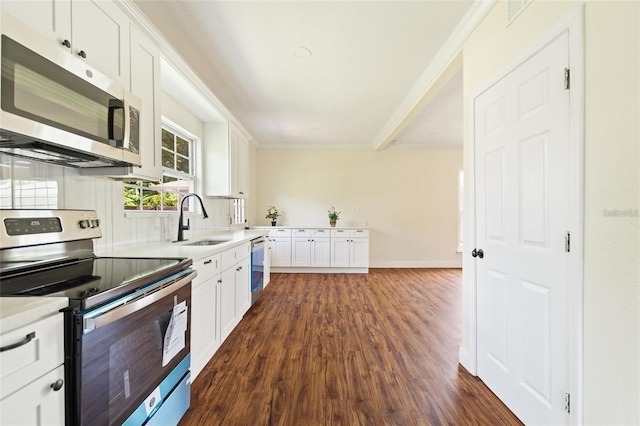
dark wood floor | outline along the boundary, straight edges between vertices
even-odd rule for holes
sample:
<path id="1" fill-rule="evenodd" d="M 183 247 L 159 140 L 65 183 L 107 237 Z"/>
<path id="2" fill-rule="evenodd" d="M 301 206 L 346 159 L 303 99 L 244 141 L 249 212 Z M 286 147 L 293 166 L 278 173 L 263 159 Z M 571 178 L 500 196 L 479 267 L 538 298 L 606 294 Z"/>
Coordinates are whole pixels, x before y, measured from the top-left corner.
<path id="1" fill-rule="evenodd" d="M 453 269 L 374 269 L 368 274 L 275 274 L 260 301 L 250 310 L 193 383 L 191 407 L 180 424 L 185 425 L 514 425 L 521 423 L 480 381 L 457 364 L 461 334 L 461 271 Z"/>

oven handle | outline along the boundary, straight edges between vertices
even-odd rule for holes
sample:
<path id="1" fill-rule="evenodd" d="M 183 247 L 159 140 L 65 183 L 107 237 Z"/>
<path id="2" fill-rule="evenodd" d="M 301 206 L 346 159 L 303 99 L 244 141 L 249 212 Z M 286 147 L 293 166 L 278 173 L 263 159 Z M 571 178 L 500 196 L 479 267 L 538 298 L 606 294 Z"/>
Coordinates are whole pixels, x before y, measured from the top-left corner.
<path id="1" fill-rule="evenodd" d="M 173 283 L 151 293 L 146 296 L 128 303 L 120 306 L 112 310 L 98 316 L 91 318 L 84 318 L 84 331 L 85 333 L 102 327 L 144 308 L 155 302 L 176 291 L 188 284 L 190 284 L 197 274 L 197 271 L 191 271 L 188 275 L 184 276 Z"/>

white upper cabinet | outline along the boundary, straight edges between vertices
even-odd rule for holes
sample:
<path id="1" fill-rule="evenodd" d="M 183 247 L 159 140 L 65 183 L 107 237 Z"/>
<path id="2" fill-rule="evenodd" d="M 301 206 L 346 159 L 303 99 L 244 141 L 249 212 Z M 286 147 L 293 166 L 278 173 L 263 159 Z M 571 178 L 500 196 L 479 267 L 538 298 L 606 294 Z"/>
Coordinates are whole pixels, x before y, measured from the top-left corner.
<path id="1" fill-rule="evenodd" d="M 241 198 L 247 197 L 248 151 L 248 143 L 239 130 L 229 123 L 206 123 L 203 146 L 204 158 L 203 162 L 205 195 L 210 196 Z"/>
<path id="2" fill-rule="evenodd" d="M 76 0 L 72 2 L 72 13 L 71 17 L 72 29 L 71 52 L 75 55 L 83 58 L 86 62 L 113 79 L 124 87 L 129 87 L 129 22 L 125 15 L 117 9 L 114 3 L 105 1 Z"/>
<path id="3" fill-rule="evenodd" d="M 160 49 L 131 24 L 130 31 L 130 73 L 130 82 L 125 87 L 141 99 L 140 132 L 140 145 L 141 167 L 133 166 L 124 167 L 90 168 L 81 170 L 81 174 L 94 175 L 107 175 L 114 178 L 136 179 L 151 181 L 162 180 L 161 142 L 161 123 L 160 64 Z"/>
<path id="4" fill-rule="evenodd" d="M 123 87 L 128 87 L 129 73 L 129 22 L 125 15 L 117 9 L 114 3 L 106 1 L 78 0 L 38 0 L 34 1 L 14 0 L 2 0 L 2 9 L 36 31 L 49 38 L 63 49 L 83 60 L 92 67 L 116 81 Z"/>
<path id="5" fill-rule="evenodd" d="M 71 0 L 36 0 L 32 1 L 16 0 L 1 0 L 0 6 L 3 10 L 41 34 L 60 45 L 61 48 L 68 49 L 62 44 L 66 40 L 71 42 Z"/>

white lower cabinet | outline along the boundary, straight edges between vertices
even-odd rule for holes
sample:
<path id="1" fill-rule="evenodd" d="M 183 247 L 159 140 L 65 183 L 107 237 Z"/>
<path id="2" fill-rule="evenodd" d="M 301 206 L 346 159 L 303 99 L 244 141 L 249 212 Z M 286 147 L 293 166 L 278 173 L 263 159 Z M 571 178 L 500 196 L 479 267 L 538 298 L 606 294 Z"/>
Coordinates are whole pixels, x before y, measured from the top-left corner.
<path id="1" fill-rule="evenodd" d="M 264 259 L 263 268 L 263 286 L 266 288 L 270 281 L 271 258 L 271 242 L 268 238 L 265 245 Z"/>
<path id="2" fill-rule="evenodd" d="M 221 342 L 225 340 L 242 318 L 249 308 L 251 304 L 250 275 L 250 244 L 247 243 L 222 253 L 222 268 L 220 288 L 220 312 Z"/>
<path id="3" fill-rule="evenodd" d="M 271 267 L 288 267 L 292 266 L 292 250 L 291 241 L 292 241 L 290 237 L 274 237 L 270 238 L 271 246 Z"/>
<path id="4" fill-rule="evenodd" d="M 199 374 L 226 338 L 240 321 L 251 305 L 250 280 L 250 244 L 246 243 L 235 247 L 221 253 L 195 261 L 192 266 L 199 274 L 192 283 L 191 322 L 191 372 L 193 379 Z"/>
<path id="5" fill-rule="evenodd" d="M 331 267 L 369 268 L 369 245 L 368 230 L 354 229 L 352 230 L 333 230 L 331 238 Z"/>
<path id="6" fill-rule="evenodd" d="M 239 263 L 236 271 L 235 280 L 236 302 L 236 314 L 238 323 L 251 306 L 251 292 L 250 273 L 251 269 L 250 258 L 245 258 Z"/>
<path id="7" fill-rule="evenodd" d="M 222 272 L 221 276 L 220 291 L 220 318 L 221 334 L 222 342 L 231 332 L 236 324 L 236 318 L 235 314 L 236 306 L 235 276 L 236 272 L 235 268 L 231 267 Z"/>
<path id="8" fill-rule="evenodd" d="M 291 266 L 294 267 L 326 267 L 330 266 L 330 251 L 331 247 L 330 242 L 330 238 L 319 238 L 312 237 L 308 238 L 291 238 L 292 257 Z"/>
<path id="9" fill-rule="evenodd" d="M 350 242 L 350 250 L 349 267 L 368 268 L 369 266 L 369 242 L 368 238 L 352 238 Z"/>
<path id="10" fill-rule="evenodd" d="M 294 269 L 298 268 L 310 268 L 306 271 L 313 272 L 321 272 L 324 270 L 316 268 L 334 268 L 333 271 L 340 267 L 340 272 L 354 272 L 358 273 L 367 272 L 369 267 L 369 230 L 353 228 L 311 228 L 307 229 L 289 228 L 271 228 L 269 238 L 271 246 L 269 258 L 271 262 L 270 266 L 280 272 L 306 272 L 305 269 Z"/>
<path id="11" fill-rule="evenodd" d="M 14 330 L 4 333 L 0 337 L 0 347 L 4 348 L 0 353 L 0 379 L 2 384 L 0 388 L 0 425 L 41 425 L 46 424 L 65 425 L 64 402 L 65 388 L 68 384 L 64 382 L 64 357 L 63 314 L 56 314 Z"/>
<path id="12" fill-rule="evenodd" d="M 55 392 L 51 385 L 64 378 L 64 366 L 62 365 L 32 382 L 6 398 L 0 401 L 0 424 L 16 426 L 55 425 L 65 425 L 65 412 L 64 387 Z"/>
<path id="13" fill-rule="evenodd" d="M 218 254 L 194 262 L 193 266 L 199 274 L 192 284 L 191 323 L 191 372 L 193 379 L 200 373 L 220 345 L 219 303 L 220 293 L 220 255 Z"/>

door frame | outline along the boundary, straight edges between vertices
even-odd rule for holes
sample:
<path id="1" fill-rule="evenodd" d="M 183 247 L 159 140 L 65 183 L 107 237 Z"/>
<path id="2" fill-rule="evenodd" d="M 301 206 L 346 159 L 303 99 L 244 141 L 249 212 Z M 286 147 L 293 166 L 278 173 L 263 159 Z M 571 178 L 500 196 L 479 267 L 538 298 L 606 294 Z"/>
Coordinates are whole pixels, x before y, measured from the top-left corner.
<path id="1" fill-rule="evenodd" d="M 467 346 L 461 345 L 459 356 L 460 363 L 473 375 L 477 375 L 477 277 L 476 262 L 471 256 L 471 251 L 476 245 L 475 137 L 474 106 L 476 98 L 563 33 L 569 34 L 570 91 L 570 140 L 571 158 L 569 166 L 571 183 L 570 217 L 571 247 L 569 266 L 568 306 L 569 312 L 569 389 L 571 400 L 570 425 L 583 424 L 584 372 L 583 341 L 583 285 L 584 189 L 584 15 L 583 6 L 579 6 L 566 17 L 541 35 L 533 44 L 471 94 L 468 104 L 468 136 L 470 143 L 465 146 L 465 207 L 463 267 L 463 283 L 466 288 L 463 295 L 463 310 L 466 314 L 467 324 L 463 324 L 468 337 Z"/>

